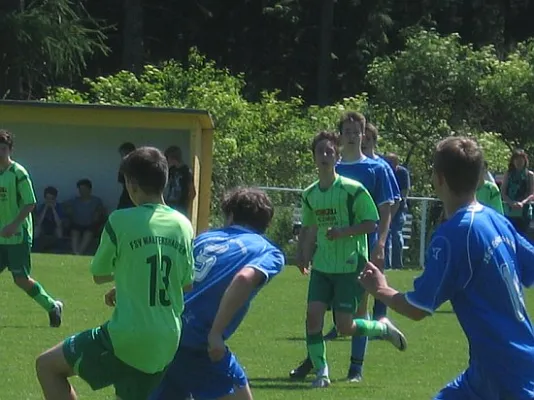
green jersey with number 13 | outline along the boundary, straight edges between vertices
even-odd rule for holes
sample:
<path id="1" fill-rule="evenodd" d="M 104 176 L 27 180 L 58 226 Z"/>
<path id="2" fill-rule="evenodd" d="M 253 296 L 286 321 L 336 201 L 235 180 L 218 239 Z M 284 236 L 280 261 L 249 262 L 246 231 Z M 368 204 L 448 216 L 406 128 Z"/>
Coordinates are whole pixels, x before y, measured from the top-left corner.
<path id="1" fill-rule="evenodd" d="M 191 224 L 185 216 L 165 205 L 153 204 L 146 204 L 137 207 L 115 211 L 110 215 L 102 235 L 99 247 L 91 265 L 91 273 L 96 276 L 114 275 L 116 288 L 116 306 L 112 317 L 107 326 L 115 355 L 125 363 L 146 373 L 154 373 L 162 371 L 173 359 L 179 343 L 181 331 L 181 322 L 180 317 L 184 307 L 183 296 L 183 287 L 190 285 L 193 280 L 193 261 L 192 244 L 194 236 Z"/>

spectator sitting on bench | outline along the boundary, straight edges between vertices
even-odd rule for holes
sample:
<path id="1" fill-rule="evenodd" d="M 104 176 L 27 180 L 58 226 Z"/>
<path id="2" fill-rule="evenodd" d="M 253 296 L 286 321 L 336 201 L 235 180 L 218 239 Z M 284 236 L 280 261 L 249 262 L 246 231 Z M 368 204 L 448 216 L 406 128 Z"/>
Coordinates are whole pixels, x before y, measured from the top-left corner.
<path id="1" fill-rule="evenodd" d="M 106 214 L 102 200 L 98 197 L 92 195 L 92 182 L 88 179 L 81 179 L 77 184 L 79 195 L 68 202 L 68 214 L 70 222 L 71 234 L 71 248 L 73 253 L 77 255 L 82 255 L 86 253 L 95 236 L 99 233 L 100 228 L 105 220 Z"/>
<path id="2" fill-rule="evenodd" d="M 35 214 L 35 241 L 34 248 L 36 252 L 58 252 L 63 234 L 63 220 L 64 214 L 61 205 L 57 203 L 58 190 L 54 187 L 50 186 L 45 188 L 44 193 L 44 202 L 38 205 Z"/>

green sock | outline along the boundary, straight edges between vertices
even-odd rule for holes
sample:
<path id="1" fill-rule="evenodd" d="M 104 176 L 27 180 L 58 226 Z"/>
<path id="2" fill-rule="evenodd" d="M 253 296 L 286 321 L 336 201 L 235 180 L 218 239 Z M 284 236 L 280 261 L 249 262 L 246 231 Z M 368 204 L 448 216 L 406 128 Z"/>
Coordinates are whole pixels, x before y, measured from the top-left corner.
<path id="1" fill-rule="evenodd" d="M 387 332 L 387 325 L 381 322 L 372 320 L 360 319 L 354 319 L 354 323 L 356 324 L 357 329 L 356 336 L 379 337 L 384 336 Z"/>
<path id="2" fill-rule="evenodd" d="M 326 350 L 325 343 L 322 332 L 314 334 L 307 334 L 306 338 L 308 353 L 315 369 L 318 370 L 324 369 L 326 366 Z"/>
<path id="3" fill-rule="evenodd" d="M 51 298 L 41 285 L 35 280 L 33 287 L 26 293 L 43 308 L 47 311 L 51 311 L 55 306 L 55 300 Z"/>

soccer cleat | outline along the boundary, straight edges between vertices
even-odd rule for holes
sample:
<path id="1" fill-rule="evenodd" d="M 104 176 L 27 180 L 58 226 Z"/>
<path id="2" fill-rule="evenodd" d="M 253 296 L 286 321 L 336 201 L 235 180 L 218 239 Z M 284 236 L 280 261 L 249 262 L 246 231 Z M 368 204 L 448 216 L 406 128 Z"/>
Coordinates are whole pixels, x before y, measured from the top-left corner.
<path id="1" fill-rule="evenodd" d="M 335 340 L 338 336 L 338 333 L 336 328 L 335 326 L 324 336 L 324 340 L 327 341 Z"/>
<path id="2" fill-rule="evenodd" d="M 328 376 L 322 375 L 318 375 L 314 380 L 312 383 L 312 388 L 326 388 L 331 385 L 330 384 L 331 382 Z"/>
<path id="3" fill-rule="evenodd" d="M 358 383 L 362 381 L 361 366 L 359 365 L 351 364 L 347 375 L 347 380 L 350 382 L 354 383 Z"/>
<path id="4" fill-rule="evenodd" d="M 310 358 L 308 357 L 296 368 L 291 371 L 289 375 L 290 379 L 295 380 L 304 380 L 308 374 L 310 374 L 313 369 L 313 365 Z"/>
<path id="5" fill-rule="evenodd" d="M 63 303 L 61 301 L 57 301 L 55 302 L 55 306 L 49 313 L 49 317 L 50 327 L 52 327 L 56 328 L 61 326 L 62 320 Z"/>
<path id="6" fill-rule="evenodd" d="M 403 333 L 397 328 L 393 324 L 389 319 L 384 317 L 378 321 L 384 323 L 387 327 L 387 331 L 383 338 L 383 339 L 388 341 L 400 351 L 405 351 L 407 347 L 407 342 L 405 337 Z"/>

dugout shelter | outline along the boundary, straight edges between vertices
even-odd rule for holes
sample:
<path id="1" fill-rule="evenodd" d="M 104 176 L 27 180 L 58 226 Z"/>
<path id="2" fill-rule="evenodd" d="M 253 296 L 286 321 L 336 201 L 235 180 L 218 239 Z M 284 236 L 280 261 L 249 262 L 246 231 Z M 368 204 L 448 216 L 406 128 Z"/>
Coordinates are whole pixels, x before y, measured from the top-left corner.
<path id="1" fill-rule="evenodd" d="M 14 158 L 30 171 L 38 201 L 42 200 L 44 187 L 53 186 L 59 190 L 58 201 L 63 202 L 77 195 L 76 181 L 85 178 L 91 179 L 93 186 L 93 194 L 101 198 L 109 212 L 115 210 L 122 188 L 117 180 L 120 157 L 118 149 L 123 142 L 131 142 L 138 146 L 147 145 L 157 147 L 163 151 L 170 145 L 181 146 L 184 160 L 192 169 L 197 195 L 192 206 L 191 217 L 196 233 L 208 229 L 210 205 L 212 166 L 213 122 L 209 112 L 202 110 L 81 104 L 67 104 L 31 101 L 20 101 L 0 100 L 0 129 L 7 129 L 15 135 Z"/>

